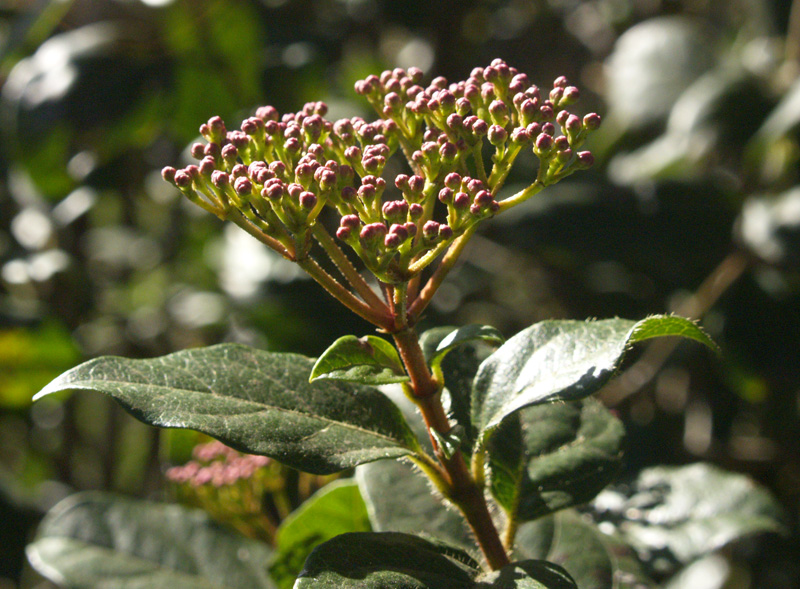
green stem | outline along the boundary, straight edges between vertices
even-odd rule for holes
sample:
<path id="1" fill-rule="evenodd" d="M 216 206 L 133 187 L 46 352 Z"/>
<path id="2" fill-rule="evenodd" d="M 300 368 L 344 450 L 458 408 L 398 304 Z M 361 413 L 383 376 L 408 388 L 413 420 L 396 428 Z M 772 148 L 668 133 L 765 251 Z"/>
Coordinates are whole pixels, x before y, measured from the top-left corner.
<path id="1" fill-rule="evenodd" d="M 278 240 L 264 233 L 258 228 L 253 225 L 238 209 L 232 209 L 228 218 L 238 226 L 254 237 L 259 241 L 263 243 L 280 254 L 285 258 L 294 262 L 295 257 L 295 253 L 286 248 L 286 246 Z"/>
<path id="2" fill-rule="evenodd" d="M 310 257 L 306 257 L 296 261 L 307 273 L 335 298 L 353 312 L 373 324 L 384 329 L 391 329 L 392 321 L 389 315 L 369 306 L 354 295 L 331 276 Z"/>
<path id="3" fill-rule="evenodd" d="M 499 211 L 495 214 L 499 214 L 523 202 L 541 191 L 545 186 L 538 178 L 536 181 L 526 188 L 519 192 L 499 202 Z"/>
<path id="4" fill-rule="evenodd" d="M 353 265 L 342 250 L 320 223 L 316 223 L 313 228 L 313 235 L 329 256 L 339 270 L 362 299 L 373 308 L 388 312 L 388 308 L 385 303 L 372 289 L 363 277 Z"/>
<path id="5" fill-rule="evenodd" d="M 454 241 L 439 265 L 429 279 L 409 308 L 409 318 L 412 323 L 416 321 L 430 302 L 447 275 L 453 267 L 467 243 L 476 230 L 477 224 L 474 224 L 465 231 L 458 239 Z"/>

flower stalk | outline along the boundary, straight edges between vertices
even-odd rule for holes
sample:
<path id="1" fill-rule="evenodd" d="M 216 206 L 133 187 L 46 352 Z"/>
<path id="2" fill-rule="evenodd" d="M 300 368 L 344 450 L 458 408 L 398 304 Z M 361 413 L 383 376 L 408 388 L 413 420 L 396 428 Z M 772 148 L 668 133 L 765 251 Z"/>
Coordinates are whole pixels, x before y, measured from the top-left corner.
<path id="1" fill-rule="evenodd" d="M 180 169 L 166 167 L 161 174 L 193 202 L 224 220 L 231 220 L 280 255 L 297 263 L 341 304 L 392 336 L 410 381 L 406 391 L 423 416 L 435 453 L 413 458 L 447 499 L 459 508 L 473 532 L 490 570 L 508 565 L 513 529 L 503 542 L 492 519 L 485 494 L 483 464 L 474 461 L 470 470 L 462 452 L 446 452 L 436 441 L 449 434 L 452 426 L 440 399 L 444 384 L 441 371 L 434 375 L 429 368 L 414 327 L 453 267 L 481 222 L 522 203 L 550 185 L 592 164 L 591 153 L 579 149 L 601 120 L 594 112 L 581 118 L 565 109 L 576 101 L 580 93 L 561 76 L 547 93 L 529 82 L 527 76 L 497 58 L 486 68 L 474 68 L 467 80 L 451 83 L 439 76 L 425 86 L 423 73 L 415 68 L 389 70 L 356 82 L 355 89 L 376 111 L 380 119 L 370 123 L 359 117 L 329 121 L 325 117 L 329 108 L 322 102 L 308 102 L 299 112 L 280 115 L 272 106 L 261 107 L 236 130 L 229 130 L 218 116 L 199 127 L 205 142 L 194 143 L 190 153 L 199 162 Z M 540 162 L 534 182 L 514 195 L 497 201 L 517 157 L 528 149 Z M 398 153 L 405 158 L 408 172 L 384 179 L 387 162 Z M 334 263 L 340 277 L 331 276 L 314 257 L 319 249 Z M 379 291 L 374 290 L 361 271 L 362 266 L 376 278 Z M 336 223 L 335 237 L 325 229 L 325 223 Z"/>

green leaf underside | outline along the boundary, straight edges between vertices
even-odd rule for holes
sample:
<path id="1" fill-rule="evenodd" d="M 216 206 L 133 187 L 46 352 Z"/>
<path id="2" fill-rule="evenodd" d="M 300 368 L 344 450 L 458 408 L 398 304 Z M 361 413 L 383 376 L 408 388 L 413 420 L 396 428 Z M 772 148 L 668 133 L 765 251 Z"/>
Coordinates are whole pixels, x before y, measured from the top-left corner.
<path id="1" fill-rule="evenodd" d="M 403 456 L 418 451 L 419 445 L 399 410 L 387 397 L 375 389 L 337 381 L 307 382 L 313 361 L 300 355 L 271 353 L 236 344 L 222 344 L 212 347 L 188 350 L 149 360 L 135 360 L 113 357 L 104 357 L 89 361 L 61 375 L 38 394 L 37 398 L 62 390 L 87 389 L 109 394 L 142 422 L 162 427 L 194 429 L 208 434 L 241 451 L 269 456 L 297 469 L 318 474 L 337 472 L 370 461 Z"/>
<path id="2" fill-rule="evenodd" d="M 356 470 L 356 479 L 367 507 L 373 530 L 403 532 L 433 538 L 473 553 L 478 549 L 463 517 L 454 509 L 445 507 L 442 498 L 434 493 L 429 480 L 420 471 L 404 461 L 382 461 L 361 465 Z"/>
<path id="3" fill-rule="evenodd" d="M 613 525 L 620 536 L 642 554 L 669 551 L 676 562 L 684 565 L 733 541 L 753 534 L 785 531 L 783 511 L 778 502 L 765 490 L 743 475 L 724 471 L 712 465 L 699 463 L 682 467 L 655 467 L 643 470 L 624 495 L 621 491 L 609 489 L 600 494 L 592 505 L 598 518 L 611 520 L 603 525 Z"/>
<path id="4" fill-rule="evenodd" d="M 380 385 L 409 381 L 397 352 L 391 343 L 377 336 L 368 335 L 361 338 L 349 335 L 338 339 L 322 354 L 313 367 L 310 377 L 311 382 L 320 379 L 333 379 L 372 385 Z"/>
<path id="5" fill-rule="evenodd" d="M 540 559 L 558 564 L 566 570 L 580 589 L 655 589 L 656 585 L 644 572 L 629 547 L 616 537 L 604 534 L 595 525 L 573 510 L 568 509 L 540 519 L 522 524 L 517 533 L 514 557 Z"/>
<path id="6" fill-rule="evenodd" d="M 276 552 L 270 567 L 271 574 L 281 586 L 291 587 L 297 575 L 302 569 L 304 561 L 314 547 L 340 534 L 351 532 L 365 532 L 371 529 L 366 508 L 356 483 L 352 478 L 334 482 L 322 488 L 283 521 L 279 528 L 276 541 Z"/>
<path id="7" fill-rule="evenodd" d="M 275 587 L 267 574 L 264 564 L 270 557 L 270 550 L 266 545 L 243 537 L 214 522 L 202 511 L 183 507 L 131 499 L 95 492 L 87 492 L 71 496 L 55 506 L 42 521 L 34 542 L 27 547 L 28 558 L 38 572 L 55 583 L 72 587 L 111 587 L 127 589 L 165 588 L 174 589 L 217 589 L 246 587 L 270 589 Z"/>
<path id="8" fill-rule="evenodd" d="M 405 589 L 462 589 L 474 586 L 473 579 L 478 574 L 477 564 L 465 554 L 454 548 L 447 548 L 412 535 L 393 532 L 343 534 L 315 548 L 309 557 L 295 585 L 296 589 L 314 588 Z"/>
<path id="9" fill-rule="evenodd" d="M 525 407 L 560 400 L 578 400 L 597 392 L 611 377 L 620 364 L 626 350 L 631 344 L 655 337 L 670 336 L 687 337 L 715 348 L 713 342 L 690 320 L 672 316 L 653 316 L 638 322 L 621 319 L 613 319 L 598 321 L 545 321 L 528 328 L 510 339 L 482 363 L 474 382 L 472 402 L 472 418 L 483 442 L 507 416 Z"/>

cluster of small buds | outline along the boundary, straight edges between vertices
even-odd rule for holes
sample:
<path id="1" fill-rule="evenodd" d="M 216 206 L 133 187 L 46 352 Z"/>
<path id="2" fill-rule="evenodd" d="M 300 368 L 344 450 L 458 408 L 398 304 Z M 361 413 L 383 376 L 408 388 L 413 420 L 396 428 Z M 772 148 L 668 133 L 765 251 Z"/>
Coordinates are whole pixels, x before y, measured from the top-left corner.
<path id="1" fill-rule="evenodd" d="M 188 484 L 194 487 L 209 485 L 217 488 L 235 485 L 241 481 L 249 481 L 261 469 L 267 466 L 272 462 L 270 458 L 264 456 L 250 455 L 244 455 L 216 441 L 196 446 L 193 452 L 194 459 L 181 466 L 173 467 L 167 470 L 166 475 L 167 479 L 178 484 Z"/>
<path id="2" fill-rule="evenodd" d="M 560 77 L 547 95 L 529 82 L 527 76 L 497 59 L 487 67 L 474 69 L 466 81 L 451 83 L 438 76 L 426 88 L 422 84 L 423 73 L 417 68 L 390 70 L 355 83 L 356 92 L 366 98 L 382 118 L 372 123 L 357 117 L 332 122 L 325 119 L 328 108 L 323 102 L 308 103 L 297 113 L 281 115 L 272 106 L 261 107 L 236 130 L 229 131 L 218 116 L 199 127 L 206 143 L 194 143 L 190 154 L 200 162 L 178 170 L 167 166 L 162 175 L 194 202 L 223 218 L 228 218 L 265 236 L 264 241 L 291 259 L 300 259 L 308 253 L 318 217 L 326 206 L 339 214 L 338 239 L 350 246 L 380 280 L 387 282 L 404 281 L 423 269 L 418 260 L 433 261 L 428 252 L 438 253 L 482 219 L 493 216 L 505 206 L 495 200 L 516 156 L 527 147 L 540 161 L 536 182 L 541 188 L 593 163 L 590 152 L 579 151 L 589 133 L 599 127 L 600 117 L 594 113 L 581 118 L 565 110 L 578 99 L 579 90 Z M 388 161 L 398 149 L 406 156 L 411 174 L 398 174 L 393 180 L 381 177 Z M 487 174 L 482 152 L 486 140 L 494 149 L 491 169 Z M 446 218 L 433 218 L 441 208 L 436 199 L 445 205 Z"/>

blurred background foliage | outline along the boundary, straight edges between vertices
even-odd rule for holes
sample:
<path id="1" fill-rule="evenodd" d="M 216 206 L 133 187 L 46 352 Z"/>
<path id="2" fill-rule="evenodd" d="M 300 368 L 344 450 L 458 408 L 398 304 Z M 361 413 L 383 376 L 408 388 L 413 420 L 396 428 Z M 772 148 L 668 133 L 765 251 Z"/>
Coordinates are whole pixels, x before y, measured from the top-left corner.
<path id="1" fill-rule="evenodd" d="M 501 57 L 543 86 L 562 73 L 583 89 L 582 112 L 599 111 L 606 122 L 592 142 L 598 165 L 485 226 L 441 291 L 423 325 L 476 322 L 494 325 L 508 335 L 542 318 L 627 317 L 672 310 L 698 318 L 725 351 L 719 359 L 688 345 L 648 348 L 601 397 L 625 419 L 629 434 L 627 470 L 705 460 L 752 476 L 770 488 L 788 510 L 795 537 L 771 543 L 767 556 L 731 569 L 729 586 L 792 587 L 800 576 L 796 544 L 800 515 L 800 3 L 787 0 L 469 0 L 457 3 L 414 0 L 4 0 L 0 5 L 0 532 L 0 587 L 46 586 L 24 563 L 23 549 L 43 511 L 74 490 L 103 489 L 141 496 L 159 496 L 166 466 L 187 460 L 197 439 L 192 433 L 158 432 L 131 419 L 102 395 L 82 395 L 30 404 L 30 397 L 51 378 L 82 360 L 106 353 L 144 357 L 227 340 L 317 355 L 338 335 L 368 333 L 310 281 L 245 235 L 193 207 L 159 177 L 161 166 L 185 162 L 200 123 L 217 114 L 233 126 L 261 103 L 294 112 L 309 100 L 327 100 L 332 117 L 372 114 L 352 90 L 355 80 L 386 68 L 417 66 L 432 75 L 464 80 L 472 68 Z M 532 164 L 520 163 L 507 189 L 529 181 Z"/>

